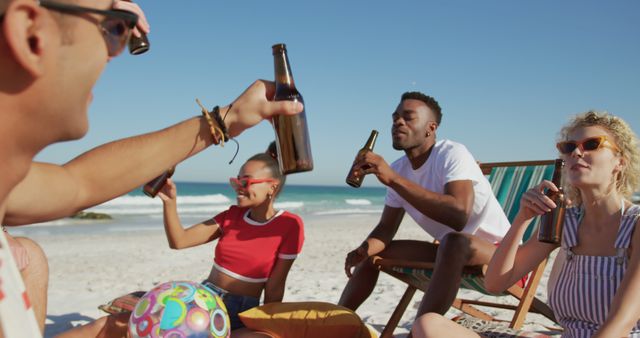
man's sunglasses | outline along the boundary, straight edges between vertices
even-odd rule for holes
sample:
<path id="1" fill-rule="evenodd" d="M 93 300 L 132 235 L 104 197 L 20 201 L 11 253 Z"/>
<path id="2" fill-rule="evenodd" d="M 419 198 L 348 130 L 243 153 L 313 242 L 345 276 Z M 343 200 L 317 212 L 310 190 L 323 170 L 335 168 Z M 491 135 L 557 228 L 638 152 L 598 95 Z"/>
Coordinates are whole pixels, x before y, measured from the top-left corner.
<path id="1" fill-rule="evenodd" d="M 120 54 L 125 47 L 133 29 L 136 25 L 138 21 L 138 15 L 128 11 L 115 9 L 105 10 L 55 2 L 44 0 L 39 1 L 39 5 L 45 8 L 62 13 L 81 16 L 87 13 L 91 13 L 103 15 L 104 19 L 96 23 L 104 38 L 107 48 L 109 57 L 114 57 Z M 89 19 L 89 17 L 85 16 L 84 17 Z"/>
<path id="2" fill-rule="evenodd" d="M 559 142 L 555 145 L 561 154 L 569 154 L 573 152 L 578 147 L 582 152 L 587 151 L 594 151 L 603 147 L 608 147 L 613 150 L 619 153 L 619 148 L 608 140 L 606 136 L 601 136 L 586 138 L 582 140 L 578 141 L 565 141 Z"/>
<path id="3" fill-rule="evenodd" d="M 274 182 L 275 180 L 276 179 L 268 178 L 263 179 L 251 178 L 238 178 L 232 177 L 229 179 L 231 185 L 234 190 L 242 189 L 243 190 L 248 190 L 252 184 L 255 184 L 267 182 Z"/>

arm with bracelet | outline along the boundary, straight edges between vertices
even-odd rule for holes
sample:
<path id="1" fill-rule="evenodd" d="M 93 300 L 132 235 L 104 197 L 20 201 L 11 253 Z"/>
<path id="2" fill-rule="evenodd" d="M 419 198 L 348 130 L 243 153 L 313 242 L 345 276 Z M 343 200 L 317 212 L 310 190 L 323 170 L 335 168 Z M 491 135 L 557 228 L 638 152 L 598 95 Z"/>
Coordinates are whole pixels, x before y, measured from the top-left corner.
<path id="1" fill-rule="evenodd" d="M 68 216 L 76 212 L 112 199 L 142 185 L 176 164 L 198 153 L 212 144 L 217 144 L 224 138 L 232 138 L 263 120 L 278 114 L 296 114 L 302 110 L 302 104 L 288 101 L 270 102 L 266 98 L 272 96 L 275 89 L 272 82 L 259 80 L 254 83 L 230 105 L 221 109 L 227 113 L 223 124 L 213 121 L 215 127 L 225 132 L 217 138 L 211 134 L 212 127 L 206 119 L 201 116 L 188 119 L 162 130 L 115 141 L 97 147 L 84 153 L 63 165 L 36 162 L 32 162 L 26 176 L 8 195 L 6 213 L 4 221 L 5 225 L 18 225 L 50 220 Z"/>

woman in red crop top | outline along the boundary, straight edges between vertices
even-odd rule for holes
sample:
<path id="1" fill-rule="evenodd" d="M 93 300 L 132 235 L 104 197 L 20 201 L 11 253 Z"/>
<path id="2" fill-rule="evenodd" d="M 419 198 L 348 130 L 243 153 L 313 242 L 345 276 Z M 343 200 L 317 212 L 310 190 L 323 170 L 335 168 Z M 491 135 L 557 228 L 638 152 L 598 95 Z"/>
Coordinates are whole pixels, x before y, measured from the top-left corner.
<path id="1" fill-rule="evenodd" d="M 159 195 L 163 202 L 165 231 L 171 248 L 180 249 L 197 246 L 218 239 L 213 266 L 209 275 L 203 284 L 222 297 L 228 310 L 234 337 L 260 337 L 261 335 L 247 330 L 239 319 L 237 313 L 259 305 L 260 296 L 264 290 L 264 303 L 283 301 L 285 282 L 290 269 L 302 246 L 304 239 L 303 222 L 298 216 L 282 210 L 275 210 L 273 204 L 286 179 L 280 172 L 277 161 L 267 153 L 261 153 L 253 156 L 242 166 L 237 178 L 231 178 L 230 182 L 237 195 L 237 204 L 208 220 L 185 229 L 180 222 L 177 211 L 177 193 L 175 185 L 170 179 Z"/>

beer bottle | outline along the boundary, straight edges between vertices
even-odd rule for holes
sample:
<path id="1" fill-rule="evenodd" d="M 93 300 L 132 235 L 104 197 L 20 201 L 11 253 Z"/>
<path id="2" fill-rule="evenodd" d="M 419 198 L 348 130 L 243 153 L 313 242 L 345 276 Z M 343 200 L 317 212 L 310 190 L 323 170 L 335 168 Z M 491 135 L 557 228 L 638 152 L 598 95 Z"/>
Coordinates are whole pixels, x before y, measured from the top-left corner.
<path id="1" fill-rule="evenodd" d="M 149 50 L 150 44 L 147 36 L 143 31 L 139 31 L 141 35 L 137 37 L 131 32 L 128 42 L 128 47 L 130 54 L 135 55 L 143 54 Z M 130 3 L 134 1 L 128 0 Z"/>
<path id="2" fill-rule="evenodd" d="M 355 167 L 355 163 L 360 156 L 365 153 L 369 151 L 373 151 L 374 146 L 378 135 L 378 131 L 372 130 L 370 135 L 368 139 L 363 148 L 360 149 L 357 154 L 353 164 L 346 178 L 346 183 L 355 188 L 359 188 L 364 180 L 364 175 L 360 175 L 356 176 L 354 174 Z"/>
<path id="3" fill-rule="evenodd" d="M 143 54 L 149 50 L 150 44 L 146 34 L 142 32 L 140 32 L 141 35 L 137 38 L 132 32 L 129 38 L 128 45 L 129 50 L 130 54 L 135 55 Z"/>
<path id="4" fill-rule="evenodd" d="M 309 171 L 313 170 L 313 163 L 306 117 L 305 110 L 299 114 L 290 116 L 277 115 L 272 119 L 275 132 L 278 154 L 278 159 L 281 171 L 284 175 L 293 173 Z M 271 47 L 274 58 L 275 79 L 276 89 L 273 101 L 280 101 L 286 100 L 290 101 L 298 101 L 304 104 L 302 96 L 298 91 L 295 85 L 288 58 L 285 44 L 276 44 Z"/>
<path id="5" fill-rule="evenodd" d="M 545 193 L 557 206 L 555 209 L 542 215 L 538 235 L 538 240 L 541 242 L 556 244 L 560 244 L 565 213 L 565 205 L 564 194 L 562 186 L 562 171 L 564 167 L 564 160 L 556 158 L 552 181 L 559 191 L 551 191 L 549 188 Z"/>
<path id="6" fill-rule="evenodd" d="M 175 166 L 169 169 L 163 173 L 159 176 L 150 181 L 144 185 L 143 190 L 144 194 L 154 199 L 158 193 L 164 186 L 169 178 L 174 174 L 175 170 Z"/>

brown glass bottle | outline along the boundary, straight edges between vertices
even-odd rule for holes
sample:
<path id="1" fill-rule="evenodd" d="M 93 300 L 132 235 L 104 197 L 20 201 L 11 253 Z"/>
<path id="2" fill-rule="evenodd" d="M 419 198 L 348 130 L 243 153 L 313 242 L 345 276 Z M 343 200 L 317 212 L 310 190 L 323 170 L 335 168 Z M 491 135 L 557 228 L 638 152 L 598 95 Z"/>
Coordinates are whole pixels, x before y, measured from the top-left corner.
<path id="1" fill-rule="evenodd" d="M 373 151 L 378 134 L 378 131 L 372 130 L 370 135 L 368 139 L 363 148 L 359 150 L 355 158 L 354 163 L 351 168 L 346 178 L 346 183 L 355 188 L 359 188 L 364 180 L 364 175 L 360 175 L 356 176 L 354 175 L 355 163 L 360 156 L 365 153 L 369 151 Z"/>
<path id="2" fill-rule="evenodd" d="M 309 171 L 313 170 L 313 163 L 309 135 L 307 125 L 306 113 L 303 110 L 300 114 L 289 116 L 278 115 L 272 119 L 275 132 L 278 154 L 278 159 L 281 171 L 284 175 L 293 173 Z M 280 101 L 287 100 L 290 101 L 298 101 L 304 104 L 302 96 L 297 89 L 295 85 L 288 58 L 285 44 L 276 44 L 272 46 L 272 51 L 274 58 L 275 79 L 276 89 L 273 101 Z"/>
<path id="3" fill-rule="evenodd" d="M 149 50 L 150 44 L 146 34 L 141 32 L 139 37 L 136 37 L 132 32 L 129 38 L 128 45 L 129 50 L 130 54 L 135 55 L 143 54 Z"/>
<path id="4" fill-rule="evenodd" d="M 565 213 L 565 205 L 564 194 L 562 186 L 562 173 L 564 166 L 564 160 L 556 158 L 552 181 L 558 188 L 558 191 L 552 191 L 549 189 L 544 193 L 556 204 L 556 208 L 542 215 L 538 235 L 538 241 L 547 243 L 560 244 L 562 235 L 562 231 Z"/>
<path id="5" fill-rule="evenodd" d="M 175 171 L 175 167 L 172 167 L 166 171 L 159 176 L 150 181 L 144 185 L 143 190 L 144 194 L 154 199 L 158 193 L 164 186 L 169 178 L 173 175 Z"/>

